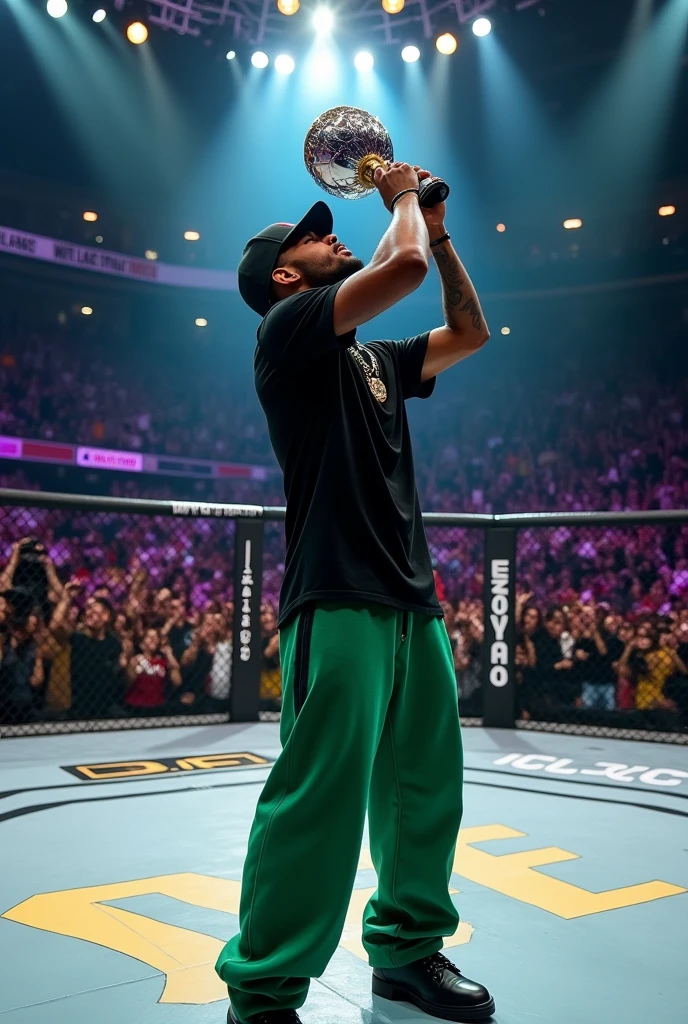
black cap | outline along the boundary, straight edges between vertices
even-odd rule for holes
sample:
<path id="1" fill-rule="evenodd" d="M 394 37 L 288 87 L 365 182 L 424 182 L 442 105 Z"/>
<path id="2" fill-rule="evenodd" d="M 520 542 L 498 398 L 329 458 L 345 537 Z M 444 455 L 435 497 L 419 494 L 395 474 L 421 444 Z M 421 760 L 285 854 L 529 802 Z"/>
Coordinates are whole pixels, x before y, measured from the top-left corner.
<path id="1" fill-rule="evenodd" d="M 238 285 L 241 296 L 248 305 L 261 316 L 265 316 L 270 306 L 271 276 L 281 251 L 311 230 L 320 237 L 332 233 L 333 215 L 326 203 L 319 201 L 314 204 L 297 225 L 282 223 L 271 224 L 246 243 L 238 269 Z"/>

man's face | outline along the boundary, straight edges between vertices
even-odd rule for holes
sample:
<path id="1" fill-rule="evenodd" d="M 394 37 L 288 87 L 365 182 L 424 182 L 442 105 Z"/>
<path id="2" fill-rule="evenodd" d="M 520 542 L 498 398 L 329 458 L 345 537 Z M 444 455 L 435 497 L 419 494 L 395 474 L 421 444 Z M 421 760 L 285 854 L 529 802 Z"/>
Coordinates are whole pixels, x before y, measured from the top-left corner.
<path id="1" fill-rule="evenodd" d="M 297 273 L 310 288 L 334 284 L 345 279 L 363 268 L 363 262 L 352 254 L 338 239 L 336 235 L 332 234 L 321 237 L 310 231 L 293 246 L 281 253 L 278 263 L 278 268 L 285 268 L 293 273 Z"/>
<path id="2" fill-rule="evenodd" d="M 537 629 L 539 621 L 539 616 L 536 608 L 530 607 L 525 610 L 524 614 L 523 623 L 525 632 L 531 634 Z"/>
<path id="3" fill-rule="evenodd" d="M 563 633 L 565 626 L 565 621 L 564 616 L 560 613 L 555 613 L 550 620 L 546 622 L 546 629 L 550 636 L 558 639 Z"/>
<path id="4" fill-rule="evenodd" d="M 110 614 L 109 609 L 98 600 L 94 600 L 87 608 L 85 613 L 84 620 L 87 628 L 97 631 L 106 628 L 110 620 Z"/>
<path id="5" fill-rule="evenodd" d="M 261 626 L 266 633 L 274 630 L 276 626 L 276 619 L 274 611 L 271 605 L 266 604 L 261 607 L 260 619 Z"/>
<path id="6" fill-rule="evenodd" d="M 186 617 L 186 611 L 185 602 L 179 598 L 171 600 L 170 605 L 170 614 L 176 624 L 183 624 Z"/>

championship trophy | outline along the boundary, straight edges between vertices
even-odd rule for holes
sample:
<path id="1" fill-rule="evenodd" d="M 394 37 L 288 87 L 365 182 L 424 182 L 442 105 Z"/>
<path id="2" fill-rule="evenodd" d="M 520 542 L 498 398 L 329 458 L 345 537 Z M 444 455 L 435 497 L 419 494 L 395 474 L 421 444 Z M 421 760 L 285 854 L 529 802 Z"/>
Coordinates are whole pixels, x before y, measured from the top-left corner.
<path id="1" fill-rule="evenodd" d="M 374 174 L 378 167 L 386 168 L 394 159 L 392 142 L 388 132 L 378 118 L 362 109 L 349 106 L 338 106 L 327 111 L 317 118 L 307 133 L 304 154 L 307 169 L 316 182 L 329 194 L 348 199 L 358 199 L 375 191 Z M 429 178 L 419 183 L 419 202 L 422 207 L 430 208 L 444 201 L 450 192 L 449 186 L 441 178 Z"/>

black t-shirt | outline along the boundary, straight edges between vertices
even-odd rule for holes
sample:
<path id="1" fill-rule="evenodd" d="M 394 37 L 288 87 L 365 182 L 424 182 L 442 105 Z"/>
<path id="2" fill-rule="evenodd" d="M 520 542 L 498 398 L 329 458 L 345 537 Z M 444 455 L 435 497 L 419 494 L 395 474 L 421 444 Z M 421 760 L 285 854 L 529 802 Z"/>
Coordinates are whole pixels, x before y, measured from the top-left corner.
<path id="1" fill-rule="evenodd" d="M 618 661 L 623 653 L 623 644 L 615 636 L 604 631 L 599 634 L 607 652 L 605 656 L 601 654 L 593 637 L 580 637 L 576 642 L 575 649 L 583 651 L 588 654 L 588 659 L 580 660 L 574 657 L 574 663 L 577 678 L 581 681 L 600 684 L 612 684 L 616 682 L 616 676 L 612 666 L 614 662 Z"/>
<path id="2" fill-rule="evenodd" d="M 190 623 L 186 623 L 180 626 L 176 625 L 171 627 L 168 633 L 168 642 L 176 660 L 180 661 L 183 654 L 190 645 L 193 631 L 193 629 Z"/>
<path id="3" fill-rule="evenodd" d="M 300 606 L 313 600 L 360 600 L 441 616 L 416 487 L 411 443 L 404 400 L 413 397 L 429 398 L 436 379 L 421 382 L 421 372 L 428 342 L 428 333 L 401 341 L 374 341 L 365 346 L 362 356 L 371 365 L 371 351 L 376 356 L 388 398 L 380 404 L 370 391 L 364 371 L 346 350 L 355 343 L 355 331 L 337 338 L 333 325 L 334 300 L 340 284 L 311 289 L 282 300 L 268 312 L 259 329 L 254 363 L 257 394 L 266 415 L 273 449 L 285 477 L 287 550 L 278 622 L 282 627 Z"/>
<path id="4" fill-rule="evenodd" d="M 8 635 L 4 640 L 4 646 L 0 647 L 0 722 L 4 711 L 12 709 L 29 709 L 33 703 L 35 691 L 30 682 L 34 672 L 38 648 L 34 641 L 26 641 L 13 646 Z"/>
<path id="5" fill-rule="evenodd" d="M 555 670 L 554 665 L 564 660 L 560 639 L 551 636 L 546 629 L 542 628 L 535 632 L 532 638 L 536 654 L 535 677 L 541 680 L 549 680 L 556 677 L 558 673 L 565 670 Z"/>
<path id="6" fill-rule="evenodd" d="M 182 692 L 190 692 L 200 696 L 206 693 L 208 678 L 212 668 L 213 656 L 205 647 L 201 647 L 198 651 L 194 660 L 183 669 L 183 685 Z"/>
<path id="7" fill-rule="evenodd" d="M 102 639 L 97 639 L 80 632 L 75 632 L 71 641 L 71 662 L 72 712 L 81 714 L 87 717 L 96 717 L 109 714 L 113 703 L 122 698 L 124 690 L 124 675 L 119 663 L 122 647 L 116 636 L 108 634 Z"/>

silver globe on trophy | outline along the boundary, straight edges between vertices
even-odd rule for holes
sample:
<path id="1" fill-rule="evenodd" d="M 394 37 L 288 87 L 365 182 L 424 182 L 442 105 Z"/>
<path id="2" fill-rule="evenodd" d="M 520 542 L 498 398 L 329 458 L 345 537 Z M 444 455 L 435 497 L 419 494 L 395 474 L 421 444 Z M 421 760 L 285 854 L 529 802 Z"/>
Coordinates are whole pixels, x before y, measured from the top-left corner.
<path id="1" fill-rule="evenodd" d="M 304 151 L 305 164 L 312 177 L 328 194 L 347 199 L 358 199 L 375 191 L 374 174 L 378 167 L 386 168 L 394 159 L 393 146 L 389 133 L 379 119 L 363 109 L 349 106 L 338 106 L 327 111 L 317 118 L 307 133 Z M 430 208 L 445 200 L 449 193 L 449 186 L 441 178 L 429 178 L 419 183 L 419 200 L 421 207 Z"/>

